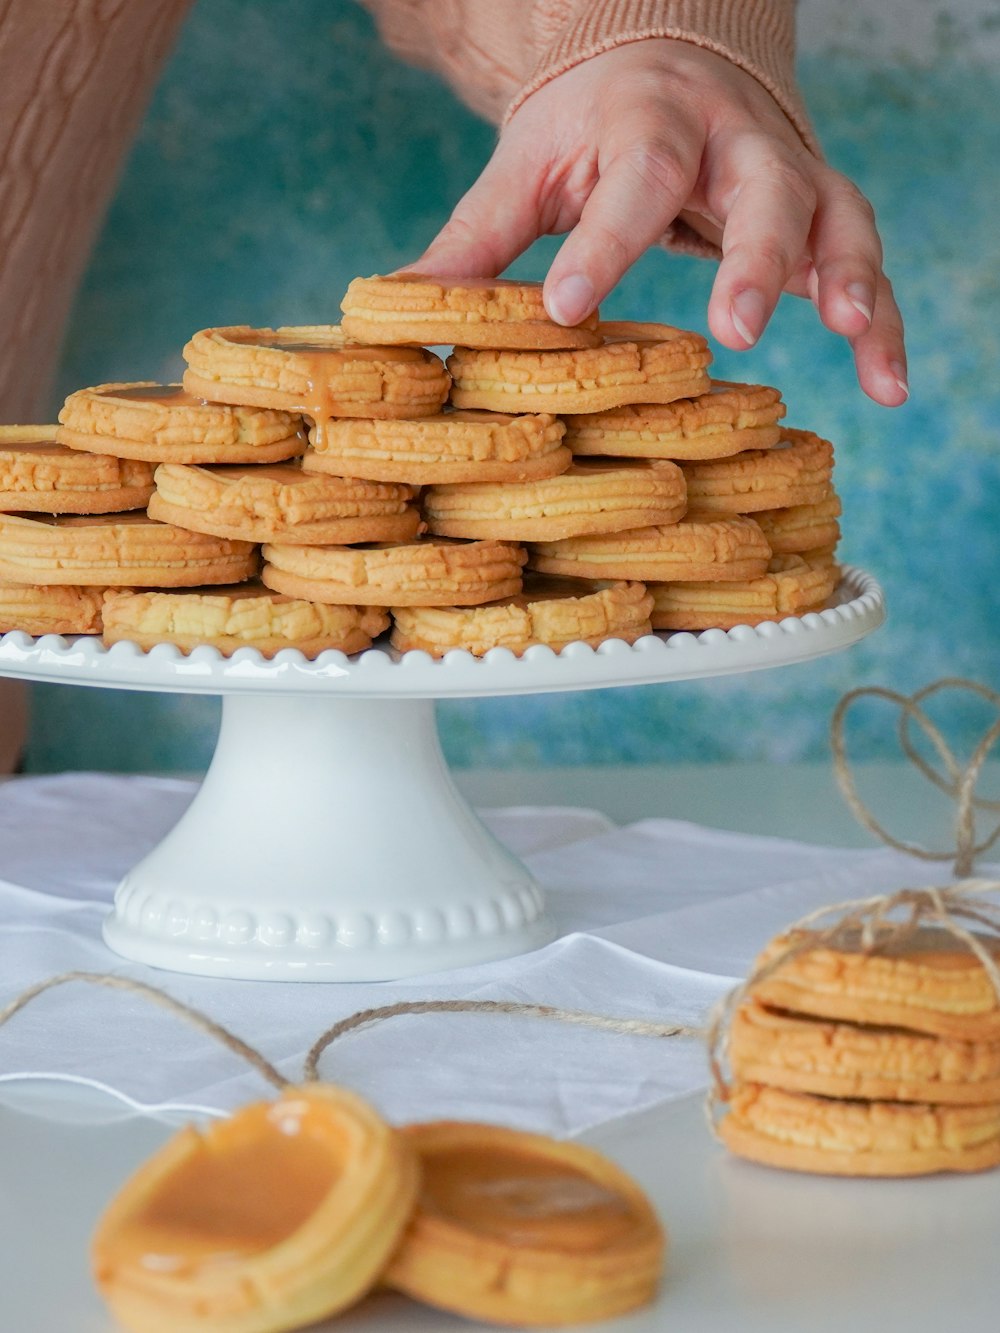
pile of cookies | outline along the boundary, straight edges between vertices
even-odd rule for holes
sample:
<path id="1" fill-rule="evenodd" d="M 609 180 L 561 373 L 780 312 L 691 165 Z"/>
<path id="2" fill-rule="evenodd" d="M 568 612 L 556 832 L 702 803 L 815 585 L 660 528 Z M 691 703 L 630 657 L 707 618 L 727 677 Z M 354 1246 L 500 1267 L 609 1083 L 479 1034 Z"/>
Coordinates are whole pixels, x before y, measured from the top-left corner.
<path id="1" fill-rule="evenodd" d="M 863 948 L 860 936 L 833 944 L 801 930 L 776 938 L 759 959 L 760 976 L 735 1010 L 729 1032 L 729 1059 L 733 1081 L 719 1133 L 730 1150 L 753 1161 L 800 1171 L 853 1176 L 907 1176 L 946 1171 L 972 1172 L 1000 1165 L 1000 998 L 988 973 L 974 953 L 942 927 L 898 933 L 872 952 Z M 983 935 L 981 942 L 1000 965 L 1000 943 Z"/>
<path id="2" fill-rule="evenodd" d="M 726 629 L 821 608 L 836 588 L 839 502 L 832 485 L 832 446 L 812 433 L 782 428 L 785 407 L 774 388 L 711 381 L 706 339 L 667 325 L 599 322 L 597 314 L 568 330 L 547 319 L 539 283 L 440 279 L 404 274 L 352 281 L 342 304 L 343 325 L 266 329 L 231 327 L 202 330 L 186 345 L 184 385 L 108 384 L 71 393 L 54 428 L 7 427 L 0 435 L 0 631 L 103 633 L 106 642 L 237 648 L 359 651 L 390 626 L 393 647 L 441 656 L 455 647 L 480 655 L 494 649 L 638 639 L 654 630 Z M 430 349 L 453 345 L 447 365 Z"/>

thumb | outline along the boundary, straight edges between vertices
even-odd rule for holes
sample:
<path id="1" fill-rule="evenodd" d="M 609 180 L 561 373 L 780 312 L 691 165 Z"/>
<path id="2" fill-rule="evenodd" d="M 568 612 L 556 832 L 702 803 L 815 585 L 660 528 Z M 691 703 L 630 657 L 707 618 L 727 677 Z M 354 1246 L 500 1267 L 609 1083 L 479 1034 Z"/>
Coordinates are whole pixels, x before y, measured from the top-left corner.
<path id="1" fill-rule="evenodd" d="M 448 221 L 417 261 L 405 267 L 410 271 L 436 277 L 496 277 L 541 235 L 538 209 L 525 165 L 506 152 L 502 141 L 481 175 L 459 202 Z"/>

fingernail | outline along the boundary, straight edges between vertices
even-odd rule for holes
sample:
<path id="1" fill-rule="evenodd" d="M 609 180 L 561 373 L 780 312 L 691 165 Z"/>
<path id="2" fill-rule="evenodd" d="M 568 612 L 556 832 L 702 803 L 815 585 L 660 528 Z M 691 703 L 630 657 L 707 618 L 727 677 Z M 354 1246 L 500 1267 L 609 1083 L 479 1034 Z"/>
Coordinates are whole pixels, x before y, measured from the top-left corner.
<path id="1" fill-rule="evenodd" d="M 909 389 L 906 369 L 900 361 L 892 361 L 889 365 L 889 369 L 893 376 L 897 385 L 907 398 L 909 397 Z"/>
<path id="2" fill-rule="evenodd" d="M 555 322 L 564 326 L 572 326 L 581 322 L 593 309 L 596 304 L 594 287 L 589 278 L 581 274 L 574 274 L 559 280 L 546 302 L 549 315 Z"/>
<path id="3" fill-rule="evenodd" d="M 873 300 L 871 292 L 868 286 L 862 283 L 850 283 L 845 287 L 845 292 L 851 305 L 863 315 L 870 326 L 873 314 Z"/>
<path id="4" fill-rule="evenodd" d="M 760 337 L 765 321 L 765 303 L 761 293 L 753 289 L 740 292 L 732 300 L 730 306 L 730 314 L 734 327 L 748 345 L 754 345 Z"/>

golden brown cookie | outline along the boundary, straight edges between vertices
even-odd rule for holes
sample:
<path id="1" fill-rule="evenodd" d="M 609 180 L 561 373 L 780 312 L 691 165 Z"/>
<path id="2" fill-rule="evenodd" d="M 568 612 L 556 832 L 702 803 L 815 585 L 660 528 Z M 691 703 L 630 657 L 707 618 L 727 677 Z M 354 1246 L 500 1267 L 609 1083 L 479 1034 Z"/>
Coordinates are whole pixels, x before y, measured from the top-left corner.
<path id="1" fill-rule="evenodd" d="M 176 1134 L 129 1178 L 101 1217 L 92 1240 L 92 1265 L 97 1286 L 123 1327 L 153 1333 L 202 1330 L 206 1333 L 272 1333 L 310 1325 L 350 1306 L 374 1286 L 412 1212 L 418 1186 L 418 1168 L 411 1145 L 356 1095 L 324 1083 L 286 1088 L 276 1100 L 249 1105 L 200 1129 L 189 1125 Z"/>
<path id="2" fill-rule="evenodd" d="M 654 599 L 652 622 L 655 629 L 697 631 L 711 628 L 730 629 L 738 625 L 754 625 L 821 609 L 835 591 L 840 573 L 831 559 L 813 566 L 797 555 L 772 558 L 766 575 L 744 582 L 737 581 L 650 583 L 649 589 Z"/>
<path id="3" fill-rule="evenodd" d="M 807 945 L 754 985 L 754 996 L 769 1006 L 818 1017 L 905 1028 L 966 1041 L 1000 1041 L 1000 1001 L 981 962 L 954 937 L 939 928 L 923 927 L 902 939 L 887 942 L 876 952 L 864 952 L 855 938 L 848 946 L 834 948 L 818 942 L 810 948 L 810 932 L 796 932 L 774 939 L 758 960 L 764 965 L 791 942 Z M 1000 942 L 983 937 L 982 943 L 1000 964 Z"/>
<path id="4" fill-rule="evenodd" d="M 285 648 L 295 648 L 310 658 L 330 648 L 351 654 L 371 647 L 372 639 L 389 627 L 389 616 L 380 610 L 341 605 L 322 605 L 274 592 L 255 580 L 228 587 L 139 592 L 133 590 L 106 593 L 103 616 L 105 643 L 131 640 L 147 650 L 159 643 L 172 643 L 186 651 L 207 643 L 227 655 L 242 647 L 254 647 L 266 658 Z"/>
<path id="5" fill-rule="evenodd" d="M 143 511 L 111 516 L 36 516 L 0 515 L 0 581 L 23 584 L 134 587 L 168 587 L 239 582 L 252 576 L 258 569 L 258 550 L 251 543 L 208 536 L 152 520 Z"/>
<path id="6" fill-rule="evenodd" d="M 404 544 L 350 548 L 267 545 L 263 551 L 265 563 L 260 577 L 267 586 L 289 595 L 323 603 L 384 606 L 441 606 L 478 605 L 520 593 L 525 552 L 520 546 L 500 541 L 458 542 L 443 537 Z"/>
<path id="7" fill-rule="evenodd" d="M 750 451 L 731 458 L 683 464 L 691 507 L 728 513 L 747 513 L 819 503 L 829 496 L 833 463 L 833 445 L 810 432 L 783 428 L 781 444 L 768 451 Z"/>
<path id="8" fill-rule="evenodd" d="M 893 1027 L 828 1021 L 771 1009 L 752 995 L 737 1007 L 730 1024 L 728 1051 L 730 1065 L 736 1082 L 760 1084 L 828 1097 L 949 1104 L 1000 1104 L 1000 1041 L 971 1042 L 916 1033 Z"/>
<path id="9" fill-rule="evenodd" d="M 294 464 L 206 467 L 163 463 L 155 472 L 156 491 L 148 506 L 150 517 L 198 532 L 253 542 L 276 541 L 317 545 L 377 541 L 407 540 L 418 533 L 421 523 L 419 512 L 411 502 L 416 488 L 396 483 L 382 483 L 306 473 Z"/>
<path id="10" fill-rule="evenodd" d="M 826 498 L 814 504 L 807 504 L 757 512 L 754 516 L 764 532 L 775 555 L 797 554 L 835 547 L 840 538 L 840 526 L 837 520 L 842 512 L 840 498 L 832 489 Z"/>
<path id="11" fill-rule="evenodd" d="M 912 1176 L 943 1172 L 981 1171 L 1000 1164 L 1000 1105 L 938 1106 L 882 1101 L 837 1100 L 748 1083 L 734 1087 L 728 1109 L 718 1125 L 719 1137 L 737 1155 L 769 1166 L 814 1173 L 861 1177 Z"/>
<path id="12" fill-rule="evenodd" d="M 405 272 L 392 275 L 353 279 L 341 304 L 344 332 L 351 338 L 375 344 L 456 344 L 476 348 L 556 349 L 598 346 L 601 341 L 596 310 L 577 326 L 565 328 L 548 318 L 542 299 L 542 284 L 494 278 L 443 278 Z"/>
<path id="13" fill-rule="evenodd" d="M 421 485 L 443 483 L 487 481 L 517 481 L 554 476 L 566 470 L 573 458 L 562 444 L 563 423 L 549 414 L 513 416 L 499 413 L 456 411 L 416 420 L 373 420 L 345 419 L 328 422 L 318 443 L 308 451 L 302 463 L 305 470 L 391 481 L 408 481 Z"/>
<path id="14" fill-rule="evenodd" d="M 422 650 L 437 658 L 454 649 L 463 649 L 478 657 L 499 646 L 519 654 L 534 644 L 545 644 L 558 651 L 572 642 L 585 642 L 594 647 L 611 638 L 631 643 L 650 632 L 650 597 L 641 583 L 619 582 L 604 584 L 572 579 L 540 578 L 527 582 L 521 594 L 489 605 L 470 608 L 394 606 L 391 642 L 399 651 Z"/>
<path id="15" fill-rule="evenodd" d="M 629 405 L 600 412 L 568 416 L 566 442 L 575 455 L 654 457 L 676 460 L 696 460 L 726 457 L 748 450 L 770 449 L 780 441 L 779 423 L 786 411 L 778 390 L 763 386 L 712 380 L 710 391 L 699 396 L 660 404 Z"/>
<path id="16" fill-rule="evenodd" d="M 546 543 L 535 543 L 529 548 L 528 567 L 543 573 L 602 579 L 634 579 L 659 582 L 684 581 L 750 580 L 764 575 L 771 557 L 770 548 L 757 524 L 748 517 L 693 514 L 689 511 L 680 522 L 668 525 L 649 526 L 618 533 L 573 537 Z"/>
<path id="17" fill-rule="evenodd" d="M 451 379 L 438 356 L 422 348 L 383 348 L 355 344 L 336 326 L 283 327 L 276 330 L 235 326 L 203 330 L 195 334 L 183 350 L 188 365 L 183 385 L 190 393 L 215 401 L 276 408 L 310 416 L 320 436 L 327 420 L 338 417 L 392 418 L 434 416 L 446 400 Z"/>
<path id="18" fill-rule="evenodd" d="M 11 585 L 0 583 L 0 634 L 18 630 L 33 636 L 48 634 L 72 635 L 101 633 L 103 589 L 91 587 Z"/>
<path id="19" fill-rule="evenodd" d="M 471 483 L 429 488 L 423 495 L 423 512 L 430 531 L 440 535 L 471 538 L 499 538 L 522 541 L 543 542 L 590 533 L 619 532 L 634 528 L 678 522 L 686 510 L 686 495 L 683 475 L 677 466 L 662 461 L 653 466 L 642 460 L 580 460 L 557 477 L 520 483 Z"/>
<path id="20" fill-rule="evenodd" d="M 261 463 L 280 461 L 302 454 L 306 444 L 302 417 L 285 411 L 209 403 L 188 393 L 181 385 L 139 382 L 105 384 L 76 391 L 66 399 L 59 415 L 58 441 L 72 449 L 108 454 L 122 458 L 183 463 Z"/>
<path id="21" fill-rule="evenodd" d="M 592 413 L 631 403 L 663 403 L 707 393 L 711 384 L 706 368 L 712 359 L 706 341 L 702 336 L 665 325 L 603 325 L 598 326 L 605 341 L 598 347 L 566 351 L 488 351 L 456 347 L 447 364 L 454 381 L 451 398 L 455 407 L 518 412 Z"/>
<path id="22" fill-rule="evenodd" d="M 406 1127 L 403 1133 L 416 1150 L 422 1165 L 422 1181 L 416 1211 L 383 1278 L 386 1283 L 425 1303 L 476 1319 L 521 1325 L 561 1325 L 606 1319 L 641 1307 L 653 1299 L 663 1270 L 666 1238 L 652 1206 L 637 1184 L 608 1159 L 581 1145 L 495 1126 L 443 1122 Z"/>
<path id="23" fill-rule="evenodd" d="M 0 426 L 0 512 L 84 513 L 91 514 L 126 511 L 144 506 L 153 490 L 152 467 L 147 463 L 125 461 L 106 455 L 80 455 L 56 442 L 57 428 L 53 426 Z"/>

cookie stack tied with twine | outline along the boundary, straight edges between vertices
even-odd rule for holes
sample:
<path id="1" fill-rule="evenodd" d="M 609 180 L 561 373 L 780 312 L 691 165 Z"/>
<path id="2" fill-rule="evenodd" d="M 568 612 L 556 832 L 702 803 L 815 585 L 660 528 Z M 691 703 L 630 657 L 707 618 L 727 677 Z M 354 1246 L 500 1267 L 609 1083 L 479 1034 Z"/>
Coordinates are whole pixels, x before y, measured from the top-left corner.
<path id="1" fill-rule="evenodd" d="M 929 696 L 951 688 L 967 688 L 1000 707 L 1000 694 L 966 681 L 941 680 L 908 698 L 878 687 L 853 691 L 842 700 L 833 718 L 834 755 L 839 786 L 860 822 L 891 846 L 926 860 L 955 859 L 956 882 L 835 905 L 804 918 L 765 947 L 750 978 L 727 998 L 710 1031 L 715 1107 L 725 1107 L 716 1131 L 729 1150 L 752 1161 L 793 1170 L 849 1176 L 898 1176 L 977 1171 L 1000 1165 L 1000 904 L 991 898 L 1000 891 L 1000 881 L 971 878 L 976 856 L 997 843 L 1000 827 L 977 843 L 974 822 L 975 809 L 1000 810 L 1000 803 L 975 797 L 975 784 L 988 753 L 1000 737 L 1000 719 L 987 730 L 964 770 L 921 705 Z M 930 779 L 957 800 L 957 853 L 933 853 L 896 840 L 877 823 L 859 799 L 846 758 L 843 722 L 851 705 L 860 697 L 881 697 L 901 707 L 900 735 L 906 753 Z M 943 763 L 941 774 L 916 751 L 910 738 L 911 721 L 921 728 Z"/>
<path id="2" fill-rule="evenodd" d="M 821 609 L 834 590 L 840 573 L 833 558 L 839 535 L 840 504 L 832 485 L 832 446 L 810 433 L 782 428 L 785 407 L 776 388 L 714 380 L 703 390 L 670 403 L 638 400 L 597 411 L 575 411 L 567 417 L 567 442 L 577 458 L 643 459 L 652 468 L 679 467 L 685 479 L 688 510 L 676 525 L 648 525 L 621 532 L 533 543 L 529 551 L 529 567 L 549 573 L 644 579 L 654 600 L 652 627 L 669 630 L 727 629 Z"/>

